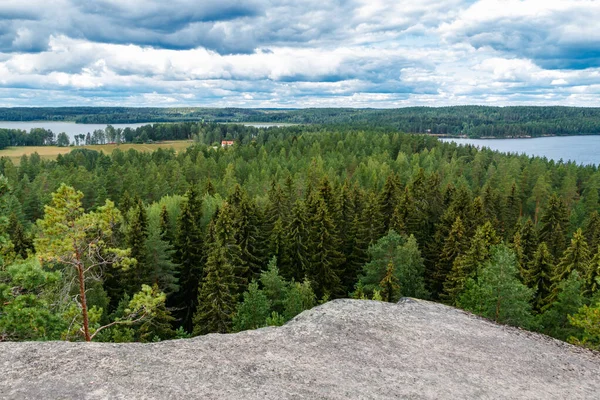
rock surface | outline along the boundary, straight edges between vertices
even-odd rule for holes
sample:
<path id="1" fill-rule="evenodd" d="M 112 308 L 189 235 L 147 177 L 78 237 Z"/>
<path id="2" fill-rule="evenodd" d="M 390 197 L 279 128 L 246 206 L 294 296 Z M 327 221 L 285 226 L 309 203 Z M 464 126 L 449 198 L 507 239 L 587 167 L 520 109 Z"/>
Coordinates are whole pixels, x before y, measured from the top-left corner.
<path id="1" fill-rule="evenodd" d="M 303 313 L 284 326 L 226 335 L 215 334 L 191 339 L 148 344 L 117 344 L 48 342 L 44 343 L 0 343 L 0 398 L 5 399 L 154 399 L 257 399 L 314 398 L 347 399 L 351 398 L 380 399 L 388 398 L 431 399 L 447 398 L 456 399 L 475 398 L 598 399 L 600 391 L 600 355 L 536 334 L 495 324 L 450 307 L 423 301 L 407 301 L 394 304 L 370 301 L 336 300 Z"/>

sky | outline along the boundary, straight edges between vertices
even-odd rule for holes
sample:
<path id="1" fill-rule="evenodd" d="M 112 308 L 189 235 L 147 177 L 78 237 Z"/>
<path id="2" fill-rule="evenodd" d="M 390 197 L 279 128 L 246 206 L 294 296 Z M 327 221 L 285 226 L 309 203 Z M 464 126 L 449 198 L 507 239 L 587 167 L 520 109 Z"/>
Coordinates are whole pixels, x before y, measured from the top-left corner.
<path id="1" fill-rule="evenodd" d="M 600 0 L 245 0 L 0 0 L 0 107 L 25 106 L 105 106 L 302 108 L 307 107 L 367 107 L 380 108 L 474 104 L 493 105 L 547 105 L 600 106 Z"/>

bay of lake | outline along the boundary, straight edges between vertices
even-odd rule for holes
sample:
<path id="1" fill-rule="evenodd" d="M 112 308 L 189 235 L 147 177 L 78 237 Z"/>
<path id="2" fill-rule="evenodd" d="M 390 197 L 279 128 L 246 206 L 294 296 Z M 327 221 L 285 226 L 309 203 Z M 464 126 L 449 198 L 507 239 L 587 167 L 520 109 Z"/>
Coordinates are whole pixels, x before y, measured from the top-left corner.
<path id="1" fill-rule="evenodd" d="M 447 142 L 453 141 L 460 145 L 474 145 L 480 148 L 485 147 L 505 153 L 525 154 L 531 156 L 545 157 L 557 161 L 561 160 L 566 161 L 573 161 L 578 164 L 589 165 L 589 164 L 600 165 L 600 135 L 583 135 L 581 136 L 569 136 L 513 139 L 466 139 L 444 138 L 439 140 Z"/>
<path id="2" fill-rule="evenodd" d="M 0 121 L 0 128 L 9 129 L 20 129 L 28 132 L 33 128 L 42 128 L 51 130 L 55 134 L 55 138 L 60 132 L 65 132 L 73 141 L 74 135 L 91 133 L 95 130 L 101 129 L 104 130 L 108 124 L 78 124 L 71 122 L 39 121 L 35 121 L 31 122 L 27 121 Z M 134 129 L 141 126 L 150 124 L 148 123 L 133 123 L 129 124 L 111 124 L 115 129 L 119 128 L 124 129 L 128 127 Z"/>

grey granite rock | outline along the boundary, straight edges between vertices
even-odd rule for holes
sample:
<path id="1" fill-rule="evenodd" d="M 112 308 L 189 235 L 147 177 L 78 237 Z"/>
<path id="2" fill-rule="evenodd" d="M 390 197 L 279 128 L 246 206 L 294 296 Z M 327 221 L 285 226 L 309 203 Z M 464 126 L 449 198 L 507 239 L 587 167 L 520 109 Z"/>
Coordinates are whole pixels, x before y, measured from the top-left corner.
<path id="1" fill-rule="evenodd" d="M 226 335 L 213 334 L 192 339 L 148 344 L 118 344 L 49 342 L 45 343 L 0 343 L 0 399 L 284 399 L 288 398 L 367 399 L 403 398 L 414 399 L 517 399 L 600 399 L 600 356 L 596 353 L 575 347 L 545 336 L 495 324 L 450 307 L 423 301 L 406 301 L 396 304 L 371 301 L 337 300 L 303 313 L 284 326 Z"/>

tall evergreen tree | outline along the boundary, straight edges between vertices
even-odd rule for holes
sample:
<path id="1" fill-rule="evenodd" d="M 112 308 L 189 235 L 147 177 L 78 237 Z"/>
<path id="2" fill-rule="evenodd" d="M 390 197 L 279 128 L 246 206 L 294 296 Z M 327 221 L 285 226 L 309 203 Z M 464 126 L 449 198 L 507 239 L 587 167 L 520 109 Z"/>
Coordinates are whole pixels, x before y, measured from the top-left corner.
<path id="1" fill-rule="evenodd" d="M 177 277 L 179 285 L 179 291 L 174 295 L 170 304 L 177 309 L 175 316 L 178 320 L 183 328 L 188 332 L 192 332 L 193 326 L 192 318 L 196 310 L 197 305 L 198 291 L 200 280 L 203 274 L 204 254 L 204 244 L 200 224 L 200 219 L 201 215 L 198 215 L 198 200 L 193 190 L 192 190 L 187 192 L 188 198 L 183 202 L 181 213 L 178 220 L 178 227 L 175 242 L 175 261 L 179 266 Z"/>
<path id="2" fill-rule="evenodd" d="M 475 277 L 478 267 L 489 259 L 491 246 L 500 243 L 491 223 L 487 222 L 478 228 L 472 241 L 469 249 L 461 257 L 456 258 L 444 284 L 444 293 L 441 297 L 450 304 L 454 304 L 463 290 L 468 279 Z"/>
<path id="3" fill-rule="evenodd" d="M 123 285 L 127 294 L 131 296 L 138 291 L 142 284 L 148 284 L 149 272 L 146 266 L 147 250 L 146 245 L 146 241 L 148 237 L 148 219 L 145 207 L 140 199 L 134 209 L 127 234 L 127 246 L 131 249 L 130 256 L 137 261 L 136 265 L 128 269 L 125 273 L 123 277 L 127 283 Z"/>
<path id="4" fill-rule="evenodd" d="M 339 250 L 341 246 L 336 235 L 334 223 L 324 199 L 318 198 L 317 210 L 311 221 L 311 229 L 308 250 L 309 255 L 307 275 L 313 286 L 316 295 L 321 298 L 327 294 L 331 299 L 342 295 L 341 277 L 342 273 L 341 268 L 345 260 L 343 255 Z"/>
<path id="5" fill-rule="evenodd" d="M 588 244 L 591 249 L 596 249 L 600 243 L 600 214 L 596 211 L 595 211 L 590 215 L 584 230 L 585 238 Z"/>
<path id="6" fill-rule="evenodd" d="M 163 205 L 161 209 L 159 226 L 161 238 L 169 244 L 173 244 L 174 238 L 172 231 L 170 222 L 170 218 L 167 210 L 166 205 Z"/>
<path id="7" fill-rule="evenodd" d="M 238 284 L 238 290 L 242 293 L 251 280 L 258 278 L 264 261 L 266 246 L 263 245 L 266 241 L 262 234 L 261 225 L 261 220 L 258 208 L 248 197 L 238 184 L 235 188 L 230 198 L 232 226 L 235 231 L 235 240 L 241 250 L 240 258 L 242 263 L 236 273 L 239 279 Z"/>
<path id="8" fill-rule="evenodd" d="M 547 303 L 551 291 L 554 268 L 552 257 L 545 242 L 542 242 L 527 265 L 524 272 L 525 283 L 531 288 L 535 290 L 535 294 L 533 300 L 533 309 L 539 313 Z"/>
<path id="9" fill-rule="evenodd" d="M 378 205 L 379 211 L 378 215 L 382 218 L 379 222 L 381 226 L 381 233 L 383 234 L 389 231 L 391 227 L 390 222 L 394 213 L 395 209 L 399 203 L 402 192 L 401 184 L 398 176 L 394 173 L 387 176 L 387 178 L 383 188 L 378 198 Z"/>
<path id="10" fill-rule="evenodd" d="M 555 284 L 565 279 L 567 279 L 573 270 L 578 271 L 579 275 L 583 277 L 589 276 L 590 258 L 589 250 L 581 229 L 579 229 L 574 234 L 569 247 L 565 251 L 563 256 L 557 264 L 554 279 Z"/>
<path id="11" fill-rule="evenodd" d="M 468 239 L 465 234 L 465 228 L 461 218 L 457 216 L 448 235 L 445 240 L 442 249 L 436 268 L 432 289 L 436 298 L 443 290 L 443 286 L 446 279 L 451 270 L 456 259 L 463 254 L 464 254 L 468 246 Z"/>
<path id="12" fill-rule="evenodd" d="M 289 280 L 293 279 L 299 282 L 303 280 L 309 268 L 309 241 L 308 222 L 306 218 L 306 208 L 303 200 L 298 200 L 295 204 L 292 210 L 289 226 L 287 227 L 286 250 L 287 258 L 280 261 L 282 275 Z"/>
<path id="13" fill-rule="evenodd" d="M 562 200 L 554 193 L 550 198 L 546 209 L 540 220 L 541 224 L 539 232 L 539 239 L 547 243 L 550 252 L 553 256 L 555 260 L 558 260 L 566 247 L 566 235 L 568 231 L 569 223 L 569 219 L 566 206 Z"/>
<path id="14" fill-rule="evenodd" d="M 193 319 L 194 327 L 193 334 L 202 334 L 214 332 L 225 333 L 230 331 L 236 306 L 238 289 L 236 281 L 240 281 L 244 278 L 236 273 L 241 263 L 240 255 L 241 250 L 237 244 L 231 216 L 232 212 L 230 205 L 225 203 L 219 212 L 219 217 L 214 226 L 214 241 L 210 245 L 207 262 L 204 271 L 204 275 L 198 297 L 197 310 Z"/>

